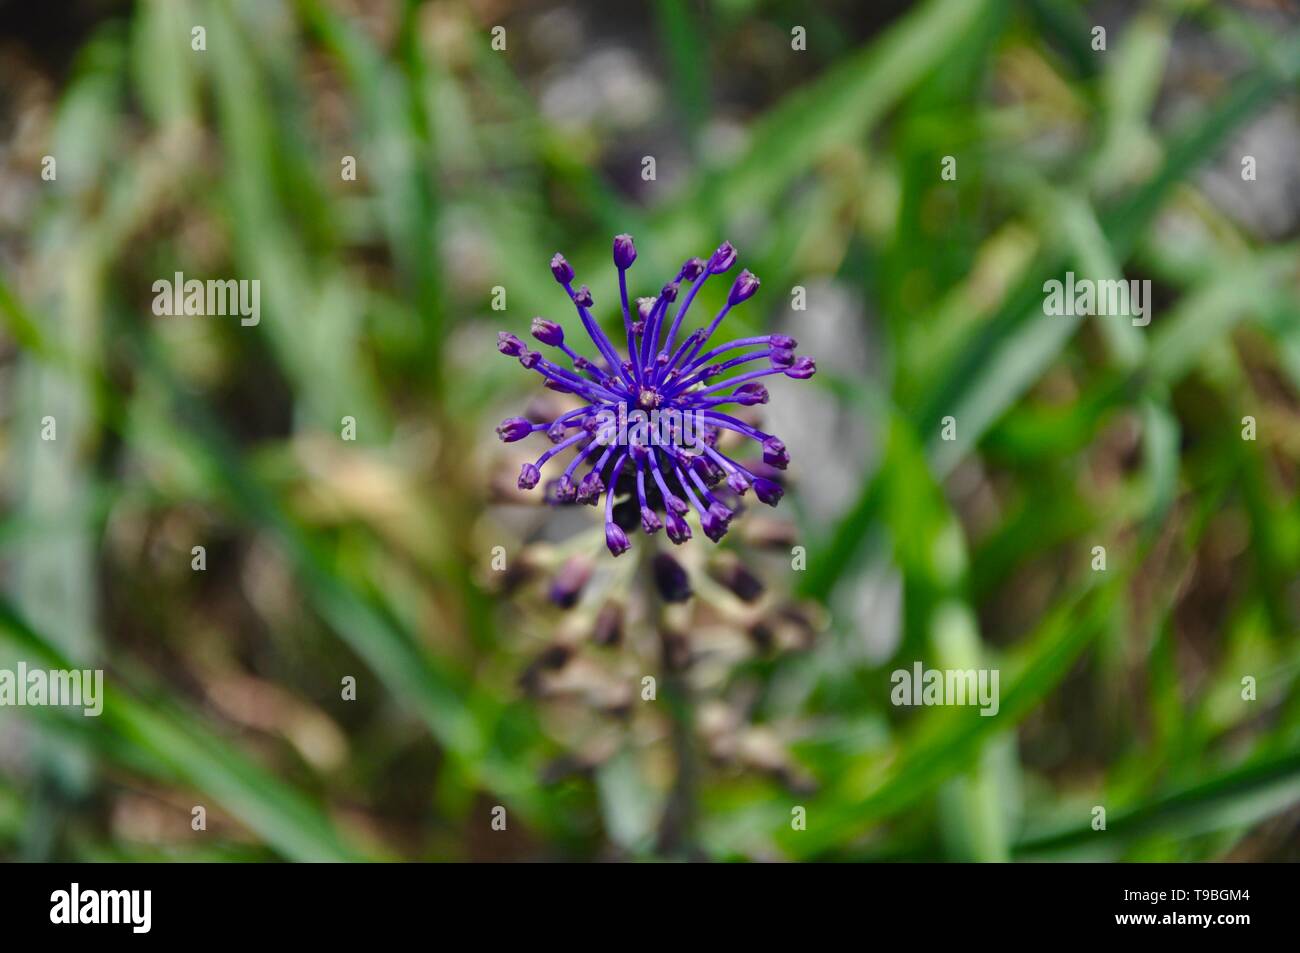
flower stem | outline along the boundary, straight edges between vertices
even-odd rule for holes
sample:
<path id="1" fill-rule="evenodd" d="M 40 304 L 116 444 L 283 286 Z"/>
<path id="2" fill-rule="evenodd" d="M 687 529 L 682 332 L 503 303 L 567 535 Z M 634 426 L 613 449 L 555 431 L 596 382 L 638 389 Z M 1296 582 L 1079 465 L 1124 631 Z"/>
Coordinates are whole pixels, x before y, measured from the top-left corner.
<path id="1" fill-rule="evenodd" d="M 654 577 L 655 537 L 645 537 L 642 541 L 642 586 L 646 601 L 648 619 L 657 637 L 660 651 L 660 675 L 658 696 L 667 707 L 671 723 L 670 739 L 675 770 L 673 782 L 658 827 L 656 849 L 661 856 L 687 858 L 695 853 L 692 845 L 696 812 L 695 798 L 696 792 L 694 713 L 688 681 L 686 677 L 687 649 L 684 635 L 673 630 L 666 617 L 665 604 L 658 591 Z"/>

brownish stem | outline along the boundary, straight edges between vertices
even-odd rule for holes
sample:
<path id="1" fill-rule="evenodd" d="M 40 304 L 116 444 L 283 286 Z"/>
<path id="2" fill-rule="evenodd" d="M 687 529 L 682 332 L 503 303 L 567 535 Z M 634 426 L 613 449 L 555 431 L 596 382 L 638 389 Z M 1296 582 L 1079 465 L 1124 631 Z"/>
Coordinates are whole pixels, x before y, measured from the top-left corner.
<path id="1" fill-rule="evenodd" d="M 646 539 L 641 572 L 649 622 L 654 627 L 660 650 L 659 699 L 667 705 L 671 724 L 670 740 L 675 768 L 674 781 L 660 820 L 656 842 L 657 853 L 665 857 L 685 857 L 691 855 L 696 810 L 695 799 L 696 791 L 694 713 L 689 685 L 685 675 L 685 635 L 671 630 L 665 615 L 665 605 L 658 592 L 653 575 L 653 561 L 656 550 L 652 539 Z"/>

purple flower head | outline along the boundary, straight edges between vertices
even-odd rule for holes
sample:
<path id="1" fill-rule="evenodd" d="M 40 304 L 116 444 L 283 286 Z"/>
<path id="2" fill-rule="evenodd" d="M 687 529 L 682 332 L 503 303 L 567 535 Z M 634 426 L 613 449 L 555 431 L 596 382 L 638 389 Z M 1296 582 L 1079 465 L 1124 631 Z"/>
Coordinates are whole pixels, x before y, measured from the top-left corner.
<path id="1" fill-rule="evenodd" d="M 619 235 L 613 241 L 613 258 L 618 271 L 623 327 L 613 338 L 598 324 L 588 286 L 573 287 L 574 271 L 562 254 L 551 259 L 552 273 L 566 291 L 597 356 L 577 354 L 558 322 L 535 317 L 530 331 L 540 343 L 557 349 L 553 361 L 508 332 L 498 334 L 498 349 L 543 377 L 546 388 L 578 398 L 582 405 L 566 413 L 507 418 L 496 430 L 509 443 L 543 431 L 552 445 L 533 462 L 523 464 L 518 480 L 519 489 L 532 490 L 540 483 L 543 468 L 558 456 L 545 492 L 550 501 L 604 506 L 606 545 L 615 557 L 630 549 L 628 533 L 638 527 L 648 535 L 663 529 L 671 542 L 681 545 L 692 537 L 691 518 L 707 538 L 717 543 L 729 530 L 740 497 L 752 489 L 761 502 L 775 506 L 783 494 L 779 472 L 789 465 L 788 449 L 780 439 L 727 412 L 727 405 L 748 407 L 769 402 L 769 392 L 760 379 L 775 375 L 804 380 L 816 371 L 812 358 L 795 356 L 796 341 L 788 335 L 769 334 L 722 343 L 713 335 L 729 311 L 758 293 L 760 281 L 746 269 L 734 280 L 721 312 L 684 328 L 697 293 L 712 276 L 729 271 L 737 261 L 736 249 L 726 241 L 708 259 L 690 258 L 655 297 L 629 298 L 627 272 L 638 256 L 630 235 Z M 724 438 L 755 446 L 763 462 L 745 462 Z M 659 413 L 659 429 L 637 430 L 635 422 Z M 567 598 L 571 582 L 557 594 Z"/>

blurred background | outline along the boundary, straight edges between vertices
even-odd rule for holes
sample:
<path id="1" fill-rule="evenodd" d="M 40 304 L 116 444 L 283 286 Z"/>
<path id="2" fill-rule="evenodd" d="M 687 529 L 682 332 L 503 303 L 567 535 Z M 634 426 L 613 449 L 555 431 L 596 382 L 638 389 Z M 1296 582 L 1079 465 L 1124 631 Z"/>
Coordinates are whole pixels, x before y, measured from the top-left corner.
<path id="1" fill-rule="evenodd" d="M 1293 0 L 1203 2 L 658 0 L 649 4 L 266 0 L 28 3 L 0 3 L 0 667 L 103 667 L 109 699 L 99 719 L 57 709 L 0 709 L 0 857 L 16 860 L 621 859 L 1277 860 L 1300 856 L 1300 34 Z M 782 507 L 746 512 L 720 547 L 697 537 L 679 551 L 695 595 L 666 607 L 645 596 L 637 555 L 609 559 L 592 510 L 546 506 L 512 489 L 519 462 L 545 441 L 499 444 L 494 425 L 554 394 L 494 348 L 499 329 L 525 336 L 533 314 L 576 323 L 546 264 L 563 250 L 617 328 L 610 239 L 635 235 L 634 294 L 653 294 L 687 258 L 732 240 L 763 290 L 728 319 L 729 337 L 784 330 L 819 364 L 813 381 L 776 380 L 764 417 L 794 458 Z M 1000 670 L 1000 713 L 890 705 L 890 672 L 914 664 Z M 1152 323 L 1043 315 L 1043 282 L 1065 274 L 1151 280 Z M 174 276 L 260 280 L 262 318 L 154 316 L 152 282 Z"/>

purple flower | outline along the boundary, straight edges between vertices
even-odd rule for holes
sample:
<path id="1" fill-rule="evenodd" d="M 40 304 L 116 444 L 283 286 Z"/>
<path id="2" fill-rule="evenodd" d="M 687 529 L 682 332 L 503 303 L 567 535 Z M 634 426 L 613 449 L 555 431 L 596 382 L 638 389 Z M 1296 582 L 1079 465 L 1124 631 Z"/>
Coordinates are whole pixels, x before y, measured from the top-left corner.
<path id="1" fill-rule="evenodd" d="M 508 331 L 498 334 L 498 350 L 541 375 L 548 389 L 577 396 L 584 405 L 552 420 L 511 417 L 497 427 L 501 440 L 515 441 L 543 431 L 553 445 L 521 470 L 517 485 L 525 491 L 537 487 L 546 464 L 560 454 L 566 462 L 560 475 L 548 483 L 547 497 L 559 502 L 604 503 L 606 545 L 616 557 L 631 547 L 626 533 L 639 523 L 646 535 L 663 529 L 674 544 L 682 544 L 693 536 L 687 518 L 693 510 L 705 536 L 717 543 L 727 532 L 736 513 L 736 498 L 752 488 L 759 501 L 775 506 L 784 492 L 772 475 L 789 464 L 789 454 L 781 439 L 721 410 L 728 404 L 746 406 L 768 403 L 768 389 L 757 379 L 777 375 L 804 380 L 816 371 L 812 358 L 795 356 L 796 340 L 785 334 L 755 336 L 706 347 L 729 310 L 756 295 L 761 282 L 746 269 L 734 281 L 721 310 L 704 326 L 689 332 L 681 328 L 697 294 L 711 276 L 726 273 L 737 261 L 736 249 L 727 241 L 707 258 L 688 258 L 674 278 L 654 297 L 629 298 L 626 274 L 638 255 L 630 235 L 618 235 L 613 242 L 613 260 L 617 268 L 626 350 L 621 352 L 592 315 L 593 298 L 586 285 L 574 288 L 575 271 L 559 253 L 551 261 L 552 274 L 568 295 L 599 357 L 591 359 L 572 350 L 559 323 L 535 317 L 531 333 L 543 345 L 555 349 L 556 360 L 529 348 Z M 723 431 L 757 443 L 763 462 L 743 463 L 717 449 Z M 654 412 L 671 423 L 650 428 L 651 438 L 620 436 L 636 431 L 608 423 Z"/>

